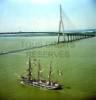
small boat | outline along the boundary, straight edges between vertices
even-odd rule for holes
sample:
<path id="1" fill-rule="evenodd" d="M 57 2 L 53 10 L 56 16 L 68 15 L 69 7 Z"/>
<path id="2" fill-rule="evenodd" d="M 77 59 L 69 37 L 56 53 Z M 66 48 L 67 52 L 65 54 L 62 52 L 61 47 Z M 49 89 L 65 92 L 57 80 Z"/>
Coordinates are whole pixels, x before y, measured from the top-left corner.
<path id="1" fill-rule="evenodd" d="M 41 80 L 40 78 L 40 74 L 41 66 L 39 61 L 38 66 L 38 71 L 37 75 L 38 73 L 38 78 L 36 79 L 32 78 L 32 71 L 31 60 L 29 56 L 29 64 L 28 62 L 29 67 L 27 71 L 28 71 L 28 72 L 26 76 L 21 76 L 21 81 L 20 79 L 21 82 L 19 83 L 32 86 L 40 88 L 44 88 L 50 90 L 59 90 L 63 88 L 63 86 L 56 82 L 51 81 L 52 69 L 51 63 L 50 66 L 49 73 L 48 77 L 49 75 L 48 80 Z"/>

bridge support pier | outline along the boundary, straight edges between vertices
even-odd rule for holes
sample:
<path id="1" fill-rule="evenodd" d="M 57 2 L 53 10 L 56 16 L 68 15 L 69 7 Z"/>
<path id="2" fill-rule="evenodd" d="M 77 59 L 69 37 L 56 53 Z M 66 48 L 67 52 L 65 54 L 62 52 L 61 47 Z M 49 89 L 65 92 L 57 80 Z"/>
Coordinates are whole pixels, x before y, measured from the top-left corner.
<path id="1" fill-rule="evenodd" d="M 63 34 L 63 40 L 62 42 L 70 42 L 83 39 L 95 37 L 95 35 L 93 34 L 84 34 L 80 33 L 82 34 L 78 33 L 70 33 L 66 34 L 66 38 L 65 35 L 65 34 L 59 32 L 58 35 L 58 43 L 60 43 L 60 34 L 62 36 L 61 34 Z"/>
<path id="2" fill-rule="evenodd" d="M 70 42 L 70 37 L 71 36 L 67 35 L 67 42 Z"/>
<path id="3" fill-rule="evenodd" d="M 58 44 L 60 41 L 60 33 L 58 33 Z"/>

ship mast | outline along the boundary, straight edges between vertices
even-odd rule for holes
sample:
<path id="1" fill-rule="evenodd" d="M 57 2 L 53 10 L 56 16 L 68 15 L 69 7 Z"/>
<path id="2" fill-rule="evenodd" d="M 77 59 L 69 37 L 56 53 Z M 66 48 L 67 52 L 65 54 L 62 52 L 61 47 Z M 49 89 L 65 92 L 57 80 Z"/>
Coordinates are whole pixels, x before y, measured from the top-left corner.
<path id="1" fill-rule="evenodd" d="M 30 81 L 32 77 L 32 73 L 31 70 L 32 72 L 31 63 L 31 58 L 29 56 L 29 63 L 28 74 L 28 80 Z"/>
<path id="2" fill-rule="evenodd" d="M 38 83 L 40 80 L 40 72 L 41 68 L 40 61 L 39 59 L 38 66 Z"/>
<path id="3" fill-rule="evenodd" d="M 51 62 L 50 64 L 49 75 L 49 86 L 51 83 L 51 79 L 52 69 Z"/>

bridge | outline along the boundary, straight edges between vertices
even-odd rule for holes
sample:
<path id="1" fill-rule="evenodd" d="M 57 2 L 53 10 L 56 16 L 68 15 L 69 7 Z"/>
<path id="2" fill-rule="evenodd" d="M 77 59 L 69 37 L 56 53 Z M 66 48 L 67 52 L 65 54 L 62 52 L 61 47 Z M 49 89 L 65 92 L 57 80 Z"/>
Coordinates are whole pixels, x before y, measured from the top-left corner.
<path id="1" fill-rule="evenodd" d="M 85 33 L 79 32 L 65 32 L 64 30 L 63 15 L 63 11 L 61 5 L 60 6 L 60 16 L 59 27 L 58 32 L 43 32 L 45 31 L 41 32 L 37 31 L 39 32 L 21 32 L 23 31 L 17 32 L 6 32 L 0 33 L 0 37 L 5 36 L 45 36 L 43 35 L 48 36 L 46 35 L 53 36 L 58 36 L 58 40 L 57 43 L 64 42 L 70 42 L 79 40 L 87 38 L 91 38 L 96 36 L 94 33 L 90 32 L 91 33 L 87 32 L 83 32 Z M 63 37 L 63 40 L 60 40 L 60 37 Z"/>

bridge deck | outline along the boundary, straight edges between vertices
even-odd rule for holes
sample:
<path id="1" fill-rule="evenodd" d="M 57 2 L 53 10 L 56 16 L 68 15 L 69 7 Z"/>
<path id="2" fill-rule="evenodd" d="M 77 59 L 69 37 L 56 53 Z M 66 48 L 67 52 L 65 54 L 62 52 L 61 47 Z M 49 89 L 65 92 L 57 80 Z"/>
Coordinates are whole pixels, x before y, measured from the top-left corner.
<path id="1" fill-rule="evenodd" d="M 15 35 L 23 35 L 21 34 L 26 35 L 30 35 L 28 34 L 33 35 L 31 34 L 36 35 L 49 35 L 47 34 L 52 35 L 62 34 L 61 35 L 64 33 L 54 32 L 4 32 L 0 33 L 0 35 L 8 35 L 6 34 Z M 83 35 L 89 35 L 87 36 L 91 35 L 89 36 L 95 36 L 95 34 L 91 32 L 92 33 L 89 33 L 85 32 L 87 33 L 74 32 L 66 32 L 63 34 L 68 35 L 74 35 L 78 36 Z"/>

